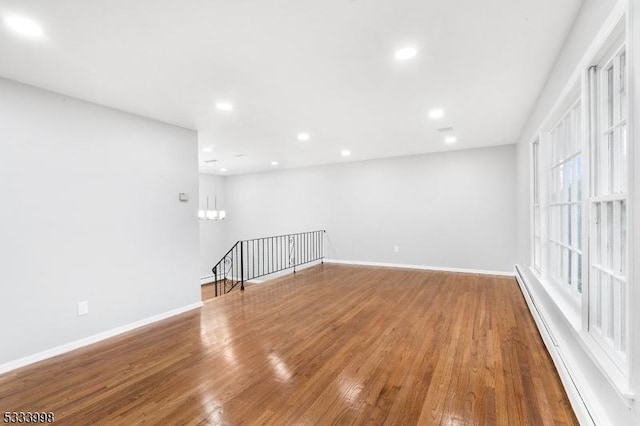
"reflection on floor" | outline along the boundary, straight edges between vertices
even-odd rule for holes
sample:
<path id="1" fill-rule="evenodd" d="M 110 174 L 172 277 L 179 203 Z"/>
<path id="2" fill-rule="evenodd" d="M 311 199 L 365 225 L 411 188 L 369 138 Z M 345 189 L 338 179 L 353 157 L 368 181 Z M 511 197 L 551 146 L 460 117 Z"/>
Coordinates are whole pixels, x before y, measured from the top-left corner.
<path id="1" fill-rule="evenodd" d="M 513 425 L 578 424 L 515 280 L 508 277 L 324 264 L 260 285 L 207 301 L 201 308 L 61 356 L 0 376 L 0 409 L 14 411 L 52 411 L 61 424 L 280 424 L 398 424 L 409 425 L 468 424 Z"/>

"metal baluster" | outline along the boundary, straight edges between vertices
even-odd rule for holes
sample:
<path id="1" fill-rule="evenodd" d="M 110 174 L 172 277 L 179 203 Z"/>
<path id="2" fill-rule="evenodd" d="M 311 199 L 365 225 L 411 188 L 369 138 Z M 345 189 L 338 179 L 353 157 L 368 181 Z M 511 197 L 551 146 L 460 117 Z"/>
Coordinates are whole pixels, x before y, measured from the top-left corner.
<path id="1" fill-rule="evenodd" d="M 236 286 L 239 280 L 238 275 L 239 264 L 238 263 L 238 247 L 237 244 L 234 250 L 233 261 L 233 267 L 234 271 L 233 278 L 234 276 L 233 284 L 234 288 Z"/>
<path id="2" fill-rule="evenodd" d="M 218 285 L 217 280 L 217 264 L 212 270 L 214 277 L 214 289 L 215 297 L 219 296 L 218 295 L 217 286 Z"/>
<path id="3" fill-rule="evenodd" d="M 243 252 L 243 243 L 241 240 L 240 245 L 240 274 L 241 290 L 244 291 L 244 271 Z"/>

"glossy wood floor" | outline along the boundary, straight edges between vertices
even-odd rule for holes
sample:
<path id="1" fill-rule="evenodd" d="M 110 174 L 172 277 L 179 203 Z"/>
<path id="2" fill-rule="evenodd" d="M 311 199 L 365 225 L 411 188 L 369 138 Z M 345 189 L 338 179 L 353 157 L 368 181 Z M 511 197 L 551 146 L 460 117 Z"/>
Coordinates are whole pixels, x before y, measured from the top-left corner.
<path id="1" fill-rule="evenodd" d="M 203 301 L 205 301 L 215 297 L 215 290 L 214 285 L 213 283 L 209 283 L 201 286 L 201 297 Z"/>
<path id="2" fill-rule="evenodd" d="M 266 284 L 205 302 L 205 307 L 94 345 L 0 376 L 0 411 L 54 411 L 59 424 L 227 424 L 232 425 L 263 424 L 290 425 L 294 424 L 491 425 L 539 425 L 578 424 L 514 278 L 324 264 Z"/>
<path id="3" fill-rule="evenodd" d="M 215 290 L 214 285 L 213 283 L 209 283 L 207 284 L 201 285 L 201 299 L 202 301 L 206 301 L 215 297 Z M 248 288 L 255 285 L 258 285 L 253 282 L 245 282 L 245 288 Z M 235 289 L 231 291 L 234 291 L 239 288 L 239 286 Z"/>

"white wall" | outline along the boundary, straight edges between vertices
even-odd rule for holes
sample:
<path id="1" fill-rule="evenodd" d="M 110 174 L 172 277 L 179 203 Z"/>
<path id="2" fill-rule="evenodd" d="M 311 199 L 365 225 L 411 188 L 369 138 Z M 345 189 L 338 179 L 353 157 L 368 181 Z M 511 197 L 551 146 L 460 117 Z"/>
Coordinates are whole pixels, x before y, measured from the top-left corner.
<path id="1" fill-rule="evenodd" d="M 326 257 L 337 259 L 512 272 L 515 259 L 515 145 L 498 147 L 349 163 L 301 169 L 227 177 L 225 183 L 227 216 L 226 227 L 227 246 L 241 239 L 303 231 L 327 229 Z M 399 246 L 399 253 L 393 253 L 394 246 Z"/>
<path id="2" fill-rule="evenodd" d="M 531 256 L 530 249 L 530 143 L 534 140 L 537 130 L 569 81 L 576 68 L 617 2 L 613 0 L 586 0 L 565 43 L 561 53 L 548 78 L 546 85 L 533 109 L 518 146 L 517 160 L 518 166 L 518 251 L 517 262 L 531 291 L 535 303 L 544 315 L 546 321 L 559 345 L 558 350 L 564 357 L 574 377 L 583 398 L 597 423 L 605 425 L 640 425 L 640 410 L 637 404 L 628 407 L 625 401 L 607 380 L 581 342 L 575 330 L 529 268 Z M 636 223 L 640 223 L 640 195 L 637 190 L 634 204 Z M 633 55 L 635 59 L 635 76 L 640 68 L 638 61 L 640 43 L 636 42 L 636 46 Z M 636 392 L 640 391 L 639 369 L 635 366 L 633 374 Z M 630 306 L 640 306 L 640 292 L 636 291 Z M 634 21 L 636 32 L 640 29 L 640 19 L 636 10 Z M 635 337 L 636 353 L 640 353 L 640 339 L 636 333 Z M 633 241 L 637 247 L 640 242 L 638 227 Z M 631 84 L 636 86 L 635 106 L 640 99 L 637 89 L 637 80 Z M 636 309 L 633 314 L 637 325 L 640 312 Z M 639 175 L 634 177 L 636 188 L 640 188 Z M 639 155 L 636 155 L 636 165 L 640 163 Z M 638 146 L 636 136 L 632 145 Z M 638 112 L 636 108 L 635 115 L 637 120 Z"/>
<path id="3" fill-rule="evenodd" d="M 218 262 L 231 246 L 226 239 L 226 220 L 222 221 L 201 220 L 199 225 L 200 239 L 200 277 L 203 279 L 212 275 L 211 268 Z M 218 209 L 226 210 L 225 184 L 224 186 L 225 177 L 208 174 L 200 174 L 199 183 L 199 203 L 201 209 L 205 209 L 208 195 L 210 208 L 214 209 L 214 197 L 217 195 Z"/>
<path id="4" fill-rule="evenodd" d="M 0 365 L 46 350 L 181 307 L 199 302 L 197 195 L 198 191 L 197 136 L 194 132 L 5 80 L 0 78 L 0 193 L 3 201 L 0 210 L 0 337 Z M 77 316 L 77 302 L 89 301 L 89 315 Z M 178 201 L 178 192 L 190 193 L 193 201 L 184 204 Z"/>

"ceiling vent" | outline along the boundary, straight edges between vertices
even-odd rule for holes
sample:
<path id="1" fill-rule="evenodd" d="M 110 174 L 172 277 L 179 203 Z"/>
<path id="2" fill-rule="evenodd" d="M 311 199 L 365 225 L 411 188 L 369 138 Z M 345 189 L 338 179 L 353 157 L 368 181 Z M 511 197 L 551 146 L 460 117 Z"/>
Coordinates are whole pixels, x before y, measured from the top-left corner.
<path id="1" fill-rule="evenodd" d="M 441 128 L 438 128 L 437 131 L 441 133 L 444 133 L 453 131 L 455 129 L 452 127 L 445 127 Z"/>

